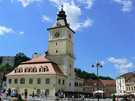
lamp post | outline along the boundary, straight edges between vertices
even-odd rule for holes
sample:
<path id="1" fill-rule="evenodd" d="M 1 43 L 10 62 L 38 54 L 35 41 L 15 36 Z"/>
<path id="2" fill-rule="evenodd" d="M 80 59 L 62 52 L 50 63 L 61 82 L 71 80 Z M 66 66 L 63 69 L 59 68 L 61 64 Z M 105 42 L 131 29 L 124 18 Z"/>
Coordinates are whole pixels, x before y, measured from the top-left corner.
<path id="1" fill-rule="evenodd" d="M 98 62 L 94 62 L 92 65 L 92 68 L 96 67 L 93 65 L 96 65 L 97 69 L 97 85 L 98 97 L 98 101 L 99 101 L 99 86 L 98 73 L 98 67 L 102 68 L 103 67 L 101 63 L 102 62 L 96 61 Z"/>

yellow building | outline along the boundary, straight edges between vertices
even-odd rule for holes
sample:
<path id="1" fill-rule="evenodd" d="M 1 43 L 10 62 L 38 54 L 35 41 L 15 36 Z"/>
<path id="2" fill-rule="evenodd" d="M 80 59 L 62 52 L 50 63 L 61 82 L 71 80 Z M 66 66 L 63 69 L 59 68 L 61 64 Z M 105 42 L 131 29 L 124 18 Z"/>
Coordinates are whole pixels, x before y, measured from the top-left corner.
<path id="1" fill-rule="evenodd" d="M 49 32 L 48 51 L 46 51 L 46 55 L 38 57 L 38 53 L 34 54 L 34 58 L 33 59 L 29 61 L 23 62 L 13 71 L 7 75 L 7 89 L 10 88 L 15 89 L 13 88 L 17 88 L 21 95 L 23 92 L 27 91 L 29 96 L 30 93 L 31 95 L 33 91 L 37 94 L 40 94 L 42 90 L 43 92 L 47 91 L 48 92 L 50 97 L 54 97 L 55 96 L 55 92 L 59 91 L 70 92 L 83 92 L 83 80 L 78 77 L 74 72 L 74 59 L 75 61 L 74 53 L 74 49 L 73 36 L 75 32 L 72 30 L 67 22 L 66 17 L 65 11 L 63 11 L 63 6 L 57 15 L 57 19 L 53 26 L 51 28 L 47 29 Z"/>
<path id="2" fill-rule="evenodd" d="M 125 83 L 126 87 L 126 93 L 135 93 L 135 77 L 132 77 Z"/>

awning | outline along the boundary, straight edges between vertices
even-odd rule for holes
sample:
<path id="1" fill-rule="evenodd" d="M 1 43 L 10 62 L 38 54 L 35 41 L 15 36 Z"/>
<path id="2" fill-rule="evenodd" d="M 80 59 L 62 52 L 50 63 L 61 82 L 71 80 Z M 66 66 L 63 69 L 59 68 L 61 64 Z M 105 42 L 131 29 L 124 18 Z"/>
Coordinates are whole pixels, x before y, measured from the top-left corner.
<path id="1" fill-rule="evenodd" d="M 92 92 L 94 93 L 105 93 L 105 92 L 101 90 L 97 90 L 97 91 Z"/>

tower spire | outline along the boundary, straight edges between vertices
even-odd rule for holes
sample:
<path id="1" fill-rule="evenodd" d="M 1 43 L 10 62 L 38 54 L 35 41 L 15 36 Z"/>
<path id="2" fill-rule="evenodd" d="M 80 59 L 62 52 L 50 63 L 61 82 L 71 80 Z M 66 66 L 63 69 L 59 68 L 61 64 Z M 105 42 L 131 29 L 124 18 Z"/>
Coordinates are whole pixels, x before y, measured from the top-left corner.
<path id="1" fill-rule="evenodd" d="M 63 2 L 61 6 L 61 11 L 63 11 Z"/>

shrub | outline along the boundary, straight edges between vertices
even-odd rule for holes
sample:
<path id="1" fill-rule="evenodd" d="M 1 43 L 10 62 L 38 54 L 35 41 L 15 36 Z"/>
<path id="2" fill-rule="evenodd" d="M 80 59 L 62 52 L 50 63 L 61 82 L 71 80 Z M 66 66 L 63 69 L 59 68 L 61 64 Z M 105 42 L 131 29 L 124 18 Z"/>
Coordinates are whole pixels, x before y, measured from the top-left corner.
<path id="1" fill-rule="evenodd" d="M 17 101 L 21 101 L 22 99 L 21 95 L 19 95 Z"/>

